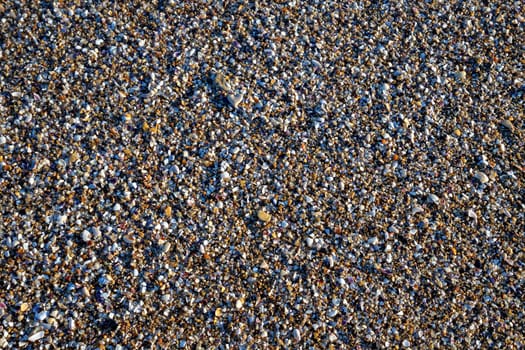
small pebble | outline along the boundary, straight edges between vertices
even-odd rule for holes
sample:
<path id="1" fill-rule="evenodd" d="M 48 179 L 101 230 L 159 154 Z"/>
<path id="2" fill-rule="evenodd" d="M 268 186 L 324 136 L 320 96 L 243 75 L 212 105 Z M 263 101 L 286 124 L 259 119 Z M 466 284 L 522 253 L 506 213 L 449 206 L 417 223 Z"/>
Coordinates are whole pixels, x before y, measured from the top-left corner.
<path id="1" fill-rule="evenodd" d="M 299 342 L 301 339 L 301 333 L 299 329 L 295 328 L 293 331 L 293 337 L 296 342 Z"/>
<path id="2" fill-rule="evenodd" d="M 474 176 L 481 184 L 485 184 L 485 183 L 489 182 L 489 178 L 485 173 L 477 171 Z"/>
<path id="3" fill-rule="evenodd" d="M 34 342 L 39 340 L 43 338 L 45 334 L 44 335 L 44 331 L 39 331 L 37 332 L 32 334 L 28 339 L 29 342 Z"/>
<path id="4" fill-rule="evenodd" d="M 88 242 L 90 241 L 92 236 L 91 234 L 88 230 L 84 230 L 83 232 L 82 230 L 82 239 L 84 242 Z"/>
<path id="5" fill-rule="evenodd" d="M 270 222 L 271 220 L 271 215 L 262 209 L 260 209 L 259 211 L 258 209 L 257 215 L 258 219 L 264 222 Z"/>
<path id="6" fill-rule="evenodd" d="M 430 203 L 437 204 L 435 205 L 439 204 L 440 199 L 439 198 L 437 195 L 431 193 L 431 194 L 428 195 L 428 202 Z"/>
<path id="7" fill-rule="evenodd" d="M 235 108 L 237 108 L 242 101 L 243 99 L 243 94 L 239 94 L 233 95 L 234 94 L 229 94 L 227 98 L 231 105 Z"/>

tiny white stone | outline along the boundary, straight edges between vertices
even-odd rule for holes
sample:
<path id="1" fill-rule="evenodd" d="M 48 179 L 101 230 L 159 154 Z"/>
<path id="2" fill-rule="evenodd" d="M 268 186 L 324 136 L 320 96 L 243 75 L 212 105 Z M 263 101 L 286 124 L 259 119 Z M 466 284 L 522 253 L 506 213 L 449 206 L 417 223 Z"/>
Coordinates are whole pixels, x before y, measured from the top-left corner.
<path id="1" fill-rule="evenodd" d="M 311 248 L 313 245 L 314 241 L 311 237 L 307 237 L 306 240 L 306 242 L 307 246 Z"/>
<path id="2" fill-rule="evenodd" d="M 403 339 L 402 346 L 405 347 L 409 347 L 411 345 L 410 341 L 409 341 L 405 339 L 404 341 Z"/>
<path id="3" fill-rule="evenodd" d="M 238 309 L 238 310 L 242 308 L 243 306 L 243 301 L 240 299 L 238 299 L 235 304 L 236 309 Z"/>
<path id="4" fill-rule="evenodd" d="M 92 236 L 90 232 L 88 230 L 84 230 L 81 235 L 82 236 L 82 240 L 85 242 L 89 242 L 91 240 L 91 236 Z"/>
<path id="5" fill-rule="evenodd" d="M 44 320 L 48 317 L 49 313 L 48 311 L 43 311 L 39 312 L 36 316 L 36 317 L 39 321 L 43 321 Z"/>
<path id="6" fill-rule="evenodd" d="M 121 205 L 118 203 L 116 203 L 113 208 L 114 212 L 115 210 L 116 212 L 121 210 Z"/>
<path id="7" fill-rule="evenodd" d="M 235 108 L 242 102 L 243 98 L 243 94 L 236 94 L 238 95 L 229 94 L 227 98 L 231 105 Z"/>
<path id="8" fill-rule="evenodd" d="M 2 145 L 6 143 L 6 141 L 7 141 L 5 136 L 1 135 L 0 138 L 0 145 Z"/>
<path id="9" fill-rule="evenodd" d="M 31 335 L 28 339 L 29 342 L 34 342 L 43 338 L 44 336 L 44 331 L 40 331 Z"/>
<path id="10" fill-rule="evenodd" d="M 338 312 L 336 309 L 330 309 L 327 314 L 328 317 L 333 318 L 336 316 L 337 316 Z"/>
<path id="11" fill-rule="evenodd" d="M 59 225 L 63 225 L 66 224 L 67 220 L 67 215 L 59 215 L 57 218 L 57 222 Z"/>

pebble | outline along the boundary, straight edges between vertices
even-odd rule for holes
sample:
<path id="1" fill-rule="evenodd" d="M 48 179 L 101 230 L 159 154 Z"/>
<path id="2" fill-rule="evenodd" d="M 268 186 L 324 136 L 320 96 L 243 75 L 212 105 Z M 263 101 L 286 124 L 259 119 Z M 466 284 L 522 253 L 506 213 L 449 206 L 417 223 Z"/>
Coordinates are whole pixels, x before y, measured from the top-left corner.
<path id="1" fill-rule="evenodd" d="M 429 202 L 437 205 L 438 203 L 439 205 L 440 200 L 438 196 L 434 194 L 432 194 L 432 193 L 428 195 L 428 200 Z"/>
<path id="2" fill-rule="evenodd" d="M 477 171 L 479 172 L 476 172 L 474 177 L 482 184 L 489 182 L 489 178 L 485 173 L 481 172 Z"/>
<path id="3" fill-rule="evenodd" d="M 91 232 L 87 231 L 89 230 L 86 230 L 82 231 L 82 239 L 84 242 L 88 242 L 90 241 L 92 237 Z"/>
<path id="4" fill-rule="evenodd" d="M 260 209 L 257 211 L 257 215 L 258 219 L 264 222 L 270 222 L 271 220 L 271 215 L 262 209 Z"/>
<path id="5" fill-rule="evenodd" d="M 506 119 L 501 121 L 501 124 L 509 130 L 512 131 L 514 131 L 514 126 L 510 120 L 509 120 Z"/>
<path id="6" fill-rule="evenodd" d="M 234 94 L 229 94 L 227 97 L 227 98 L 231 105 L 235 108 L 237 108 L 242 101 L 243 99 L 243 94 L 239 94 L 233 95 Z"/>
<path id="7" fill-rule="evenodd" d="M 35 342 L 43 338 L 45 335 L 44 331 L 40 331 L 33 333 L 28 339 L 29 342 Z"/>
<path id="8" fill-rule="evenodd" d="M 0 345 L 5 348 L 144 348 L 286 348 L 524 348 L 525 340 L 521 319 L 524 241 L 519 233 L 523 223 L 524 144 L 523 16 L 514 2 L 372 2 L 295 0 L 274 2 L 234 1 L 183 2 L 171 1 L 127 2 L 81 1 L 67 7 L 62 1 L 25 2 L 25 6 L 0 1 L 0 28 L 5 34 L 0 51 L 0 205 L 3 217 L 0 243 L 1 318 Z M 28 338 L 44 331 L 47 344 L 29 343 Z"/>

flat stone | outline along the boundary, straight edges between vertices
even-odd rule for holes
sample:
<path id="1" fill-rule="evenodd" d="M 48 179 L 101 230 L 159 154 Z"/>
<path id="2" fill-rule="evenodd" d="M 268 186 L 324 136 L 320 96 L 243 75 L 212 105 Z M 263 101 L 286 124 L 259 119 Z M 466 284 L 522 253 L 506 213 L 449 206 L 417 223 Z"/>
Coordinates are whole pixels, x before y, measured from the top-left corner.
<path id="1" fill-rule="evenodd" d="M 40 332 L 33 333 L 28 339 L 29 342 L 34 342 L 43 338 L 45 334 L 44 331 L 38 331 Z"/>
<path id="2" fill-rule="evenodd" d="M 271 221 L 271 215 L 266 212 L 262 209 L 260 209 L 257 213 L 258 219 L 264 222 L 268 222 Z"/>

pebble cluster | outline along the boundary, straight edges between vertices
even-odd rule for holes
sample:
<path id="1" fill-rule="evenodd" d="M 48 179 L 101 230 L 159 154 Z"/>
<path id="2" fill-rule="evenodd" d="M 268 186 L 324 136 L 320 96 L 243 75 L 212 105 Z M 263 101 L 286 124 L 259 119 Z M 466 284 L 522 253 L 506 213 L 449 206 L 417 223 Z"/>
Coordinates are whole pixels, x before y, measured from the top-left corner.
<path id="1" fill-rule="evenodd" d="M 525 7 L 522 1 L 270 1 L 150 1 L 63 0 L 35 1 L 8 0 L 0 2 L 0 348 L 57 349 L 309 349 L 422 348 L 473 349 L 525 347 L 525 258 L 524 254 L 525 214 Z"/>

